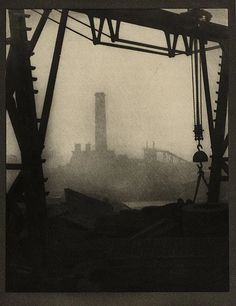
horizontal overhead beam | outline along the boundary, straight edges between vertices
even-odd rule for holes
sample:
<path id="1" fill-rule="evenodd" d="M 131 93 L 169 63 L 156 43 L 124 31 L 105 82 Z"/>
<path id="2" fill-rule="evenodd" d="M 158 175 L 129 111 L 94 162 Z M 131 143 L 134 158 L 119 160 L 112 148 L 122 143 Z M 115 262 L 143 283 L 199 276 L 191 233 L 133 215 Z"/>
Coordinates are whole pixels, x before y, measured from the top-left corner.
<path id="1" fill-rule="evenodd" d="M 119 42 L 129 44 L 135 45 L 148 48 L 152 48 L 157 50 L 168 51 L 168 48 L 157 46 L 149 44 L 142 43 L 134 41 L 123 39 L 119 39 L 119 38 L 115 41 Z M 176 50 L 174 51 L 178 54 L 184 54 L 187 52 L 180 50 Z"/>
<path id="2" fill-rule="evenodd" d="M 32 0 L 17 1 L 13 0 L 9 0 L 6 2 L 4 1 L 0 2 L 0 7 L 7 8 L 12 8 L 16 9 L 21 8 L 32 8 L 32 6 L 43 9 L 46 8 L 76 8 L 95 8 L 99 9 L 112 8 L 148 8 L 152 9 L 157 7 L 174 8 L 198 7 L 211 8 L 227 8 L 230 4 L 230 0 L 199 0 L 195 1 L 183 0 L 179 1 L 173 0 L 144 0 L 128 0 L 111 1 L 103 0 L 82 0 L 78 1 L 70 0 L 57 0 L 51 1 L 39 0 L 35 3 L 32 2 Z"/>
<path id="3" fill-rule="evenodd" d="M 179 14 L 160 9 L 141 9 L 99 9 L 101 10 L 93 9 L 79 9 L 74 11 L 85 14 L 91 17 L 102 18 L 108 18 L 110 19 L 141 26 L 160 30 L 174 34 L 190 36 L 196 38 L 217 42 L 220 42 L 228 38 L 228 28 L 225 26 L 209 22 L 202 21 L 198 27 L 195 19 L 191 16 L 184 14 Z"/>
<path id="4" fill-rule="evenodd" d="M 131 46 L 118 44 L 102 42 L 100 42 L 96 45 L 102 45 L 112 47 L 124 49 L 136 51 L 148 53 L 161 55 L 168 56 L 168 54 L 163 52 L 154 51 L 147 49 L 139 48 Z"/>

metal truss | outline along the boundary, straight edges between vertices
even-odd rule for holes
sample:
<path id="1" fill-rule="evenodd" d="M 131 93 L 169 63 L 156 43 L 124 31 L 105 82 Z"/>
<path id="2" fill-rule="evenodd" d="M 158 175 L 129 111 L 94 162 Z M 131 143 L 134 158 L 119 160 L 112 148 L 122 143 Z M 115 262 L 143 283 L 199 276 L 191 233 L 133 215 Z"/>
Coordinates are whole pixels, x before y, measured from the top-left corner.
<path id="1" fill-rule="evenodd" d="M 68 15 L 69 10 L 61 10 L 60 23 L 49 17 L 50 10 L 44 10 L 30 42 L 27 38 L 27 31 L 32 30 L 26 27 L 25 19 L 31 16 L 24 14 L 24 10 L 10 10 L 9 15 L 11 36 L 5 42 L 10 45 L 6 68 L 6 101 L 7 109 L 21 153 L 22 164 L 7 164 L 7 169 L 21 170 L 7 195 L 7 207 L 14 207 L 14 203 L 22 200 L 26 203 L 27 211 L 27 224 L 33 245 L 40 244 L 44 239 L 44 230 L 46 214 L 46 195 L 44 185 L 46 180 L 43 175 L 42 163 L 46 161 L 41 158 L 43 149 L 53 96 L 57 73 L 64 36 L 66 28 L 92 41 L 94 45 L 101 45 L 132 50 L 141 52 L 145 52 L 172 57 L 183 54 L 190 56 L 193 52 L 193 40 L 198 38 L 200 45 L 200 52 L 208 120 L 212 151 L 212 159 L 208 191 L 208 202 L 217 202 L 219 198 L 220 186 L 222 181 L 228 180 L 228 159 L 225 155 L 228 145 L 228 134 L 225 138 L 225 130 L 228 96 L 228 31 L 227 27 L 207 22 L 196 23 L 193 18 L 161 10 L 115 10 L 79 10 L 75 12 L 87 14 L 90 25 L 85 24 L 91 29 L 92 39 L 67 26 L 67 17 L 74 18 Z M 53 56 L 41 118 L 37 118 L 35 99 L 37 92 L 33 85 L 36 79 L 33 75 L 35 68 L 31 64 L 31 56 L 33 56 L 36 45 L 48 18 L 59 24 Z M 166 39 L 166 47 L 122 39 L 120 35 L 120 27 L 122 22 L 133 24 L 163 31 Z M 218 97 L 215 112 L 215 119 L 213 115 L 206 56 L 206 51 L 217 48 L 222 47 L 222 61 L 220 65 Z M 184 50 L 177 49 L 177 43 L 180 36 L 183 40 Z M 216 46 L 207 49 L 207 41 L 216 42 Z M 108 24 L 109 34 L 103 32 L 105 20 Z M 104 42 L 101 37 L 105 36 L 110 38 L 111 42 Z M 95 28 L 95 18 L 99 18 L 99 28 Z"/>
<path id="2" fill-rule="evenodd" d="M 29 241 L 31 248 L 31 252 L 38 255 L 32 257 L 38 262 L 33 265 L 39 267 L 42 256 L 42 246 L 45 240 L 46 210 L 46 194 L 44 184 L 47 179 L 43 176 L 42 164 L 46 161 L 41 158 L 52 100 L 56 77 L 65 30 L 68 12 L 66 9 L 62 13 L 57 35 L 51 68 L 41 118 L 37 118 L 35 95 L 38 91 L 34 87 L 34 82 L 38 79 L 33 76 L 32 72 L 37 68 L 31 65 L 31 56 L 33 56 L 35 47 L 49 15 L 50 11 L 45 10 L 38 24 L 30 41 L 27 38 L 27 32 L 32 29 L 27 28 L 25 19 L 31 16 L 24 14 L 24 10 L 9 10 L 9 17 L 11 37 L 10 38 L 10 48 L 7 60 L 6 77 L 6 103 L 7 109 L 21 153 L 22 164 L 13 164 L 7 165 L 7 169 L 14 169 L 21 170 L 10 189 L 7 195 L 7 211 L 14 208 L 17 201 L 24 201 L 26 208 L 26 218 L 27 222 L 26 226 L 29 234 Z"/>
<path id="3" fill-rule="evenodd" d="M 228 147 L 229 141 L 228 133 L 226 136 L 226 122 L 228 102 L 229 78 L 229 57 L 228 42 L 224 40 L 221 44 L 222 50 L 221 63 L 219 64 L 220 70 L 218 73 L 219 77 L 218 86 L 216 105 L 215 113 L 215 117 L 212 124 L 212 117 L 210 107 L 207 108 L 208 115 L 209 129 L 211 137 L 212 155 L 212 161 L 210 169 L 210 177 L 208 191 L 208 202 L 216 202 L 219 200 L 220 192 L 220 188 L 221 182 L 229 180 L 229 175 L 228 156 L 225 156 Z M 205 77 L 203 74 L 205 88 L 206 98 L 206 103 L 210 104 L 209 86 L 208 83 L 206 56 L 205 57 L 204 47 L 202 46 L 201 54 L 202 62 L 202 67 Z"/>
<path id="4" fill-rule="evenodd" d="M 191 36 L 188 40 L 188 36 L 183 34 L 181 35 L 164 30 L 165 37 L 166 41 L 166 47 L 129 40 L 120 38 L 120 29 L 121 21 L 117 19 L 115 25 L 112 24 L 115 22 L 108 17 L 101 17 L 99 20 L 99 26 L 97 30 L 95 27 L 94 16 L 88 15 L 91 30 L 92 34 L 92 40 L 94 45 L 102 45 L 106 46 L 119 48 L 136 51 L 161 55 L 170 57 L 174 57 L 182 54 L 191 55 L 193 51 L 193 39 Z M 111 39 L 111 43 L 102 40 L 102 35 L 104 35 L 103 29 L 106 20 L 109 30 L 109 35 L 105 35 Z M 183 50 L 176 49 L 177 44 L 179 37 L 182 37 L 185 49 Z M 219 48 L 218 44 L 215 46 L 210 49 L 217 49 Z"/>
<path id="5" fill-rule="evenodd" d="M 165 150 L 156 150 L 156 151 L 158 155 L 158 160 L 165 162 L 178 163 L 184 163 L 188 162 L 184 159 L 169 151 Z M 159 156 L 160 154 L 160 158 Z"/>
<path id="6" fill-rule="evenodd" d="M 228 32 L 226 27 L 207 22 L 200 22 L 186 15 L 179 15 L 172 13 L 159 10 L 155 12 L 142 12 L 143 16 L 139 16 L 141 12 L 138 10 L 130 12 L 126 10 L 119 10 L 119 12 L 112 10 L 81 10 L 80 12 L 87 14 L 90 22 L 90 26 L 94 45 L 101 45 L 132 50 L 142 52 L 150 53 L 172 57 L 183 54 L 189 55 L 193 54 L 193 41 L 199 40 L 200 47 L 198 51 L 200 54 L 206 105 L 209 131 L 212 153 L 211 158 L 212 158 L 208 188 L 208 202 L 218 202 L 219 200 L 221 182 L 228 181 L 229 168 L 228 165 L 228 159 L 225 155 L 228 145 L 228 134 L 225 138 L 227 108 L 228 100 L 228 75 L 229 71 L 228 50 Z M 137 42 L 120 38 L 120 27 L 122 22 L 126 22 L 160 30 L 164 32 L 166 41 L 166 47 Z M 215 119 L 213 115 L 206 56 L 206 52 L 214 49 L 222 48 L 221 64 L 219 64 L 221 69 L 218 73 L 220 77 L 218 82 L 219 88 L 217 92 L 217 106 L 214 111 Z M 107 21 L 111 43 L 102 41 L 103 32 L 105 20 Z M 176 49 L 179 37 L 182 37 L 184 45 L 184 50 Z M 208 40 L 218 44 L 212 47 L 207 47 Z M 96 30 L 94 19 L 99 19 L 99 26 Z M 119 44 L 124 43 L 125 45 Z"/>

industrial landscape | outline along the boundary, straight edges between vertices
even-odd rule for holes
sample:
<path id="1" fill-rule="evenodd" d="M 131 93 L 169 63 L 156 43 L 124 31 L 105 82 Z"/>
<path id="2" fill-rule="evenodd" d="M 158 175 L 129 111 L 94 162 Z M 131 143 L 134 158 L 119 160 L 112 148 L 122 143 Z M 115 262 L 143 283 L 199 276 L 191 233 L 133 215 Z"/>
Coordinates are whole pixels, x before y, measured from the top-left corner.
<path id="1" fill-rule="evenodd" d="M 6 291 L 13 292 L 223 292 L 229 291 L 229 218 L 228 187 L 229 173 L 227 112 L 229 84 L 229 26 L 215 22 L 214 11 L 195 8 L 177 10 L 153 9 L 91 9 L 79 8 L 75 9 L 8 10 L 6 81 L 6 102 L 8 118 L 19 154 L 8 153 L 6 167 L 10 173 L 7 177 L 6 212 Z M 114 116 L 123 101 L 126 108 L 123 113 L 128 123 L 140 120 L 149 109 L 146 128 L 155 126 L 152 119 L 165 108 L 169 111 L 156 131 L 140 138 L 144 142 L 136 142 L 142 155 L 134 157 L 125 150 L 120 153 L 116 144 L 122 123 Z M 168 61 L 177 62 L 184 57 L 188 66 L 182 75 L 184 81 L 181 88 L 172 87 L 181 94 L 177 100 L 171 86 L 166 88 L 174 102 L 163 97 L 162 107 L 158 108 L 155 95 L 162 99 L 164 79 L 160 72 L 165 73 Z M 166 145 L 164 150 L 154 133 L 162 133 L 162 141 L 172 133 L 178 133 L 177 126 L 181 129 L 181 140 L 190 141 L 187 135 L 192 135 L 195 152 L 190 162 Z M 43 94 L 34 88 L 37 73 L 36 66 L 42 64 L 41 77 L 46 80 L 47 65 L 43 60 L 44 54 L 34 62 L 32 58 L 40 37 L 46 32 L 49 36 L 44 37 L 45 46 L 50 42 L 55 29 L 57 29 L 47 83 L 37 82 Z M 68 160 L 51 166 L 47 162 L 47 146 L 57 138 L 62 147 L 68 145 L 68 134 L 63 134 L 65 128 L 74 133 L 73 143 L 74 147 Z M 125 31 L 138 34 L 144 29 L 163 34 L 159 44 L 155 39 L 155 44 L 128 39 L 123 35 Z M 114 100 L 106 97 L 108 78 L 112 81 L 118 76 L 113 90 L 119 89 L 113 97 L 118 101 L 113 113 L 115 135 L 109 132 L 111 127 L 107 122 L 113 112 L 107 112 L 107 108 Z M 147 86 L 142 86 L 143 94 L 135 82 L 150 84 L 156 77 L 152 90 L 158 89 L 146 104 Z M 129 67 L 131 57 L 123 61 L 123 55 L 145 54 L 142 65 L 135 71 L 139 58 Z M 145 62 L 149 55 L 160 59 L 157 68 L 153 70 L 155 59 L 149 68 L 152 72 L 145 77 Z M 82 52 L 87 55 L 92 48 L 98 50 L 101 63 L 93 61 L 93 55 L 89 55 L 87 65 L 81 60 Z M 84 129 L 70 128 L 72 117 L 78 122 L 87 113 Z M 90 42 L 77 50 L 74 43 L 77 36 Z M 94 124 L 95 128 L 88 131 L 95 135 L 94 144 L 88 143 L 87 131 Z M 181 102 L 188 106 L 192 105 L 185 122 Z M 65 62 L 70 58 L 70 54 L 79 61 L 66 68 Z M 121 58 L 112 75 L 112 68 L 119 53 Z M 170 118 L 177 120 L 176 115 L 181 118 L 179 126 L 171 123 Z M 212 82 L 213 66 L 217 61 L 216 77 Z M 210 62 L 210 54 L 215 51 L 217 60 Z M 60 72 L 60 86 L 55 87 L 58 71 Z M 44 49 L 37 49 L 39 55 L 46 50 L 48 56 L 50 47 Z M 77 27 L 78 23 L 86 28 L 81 34 Z M 140 112 L 140 116 L 130 118 L 130 113 Z M 92 74 L 86 74 L 91 60 Z M 132 129 L 132 124 L 123 128 L 123 132 Z M 9 147 L 14 145 L 13 139 L 7 139 Z M 124 76 L 133 69 L 130 80 Z M 50 112 L 54 113 L 53 121 L 49 122 Z M 129 148 L 130 142 L 125 140 L 122 144 Z M 58 134 L 54 133 L 57 129 L 55 122 L 60 126 Z M 93 77 L 96 65 L 98 78 Z M 44 30 L 50 21 L 50 31 Z M 182 62 L 178 66 L 178 73 L 182 70 Z M 103 75 L 106 69 L 108 75 L 106 79 Z M 176 72 L 175 81 L 181 76 Z M 141 102 L 134 107 L 137 98 Z M 54 148 L 60 153 L 55 141 Z M 86 94 L 81 94 L 84 85 Z M 132 105 L 128 112 L 128 101 Z M 69 113 L 69 103 L 73 104 Z M 34 28 L 33 35 L 28 34 Z M 70 92 L 65 95 L 65 88 Z M 157 112 L 152 116 L 155 107 Z M 125 101 L 120 98 L 121 93 Z"/>
<path id="2" fill-rule="evenodd" d="M 150 148 L 147 143 L 143 150 L 143 158 L 131 158 L 124 154 L 115 155 L 117 154 L 108 148 L 105 103 L 105 93 L 95 93 L 95 149 L 91 150 L 91 144 L 86 144 L 83 151 L 80 144 L 75 144 L 70 161 L 65 165 L 49 170 L 48 176 L 54 179 L 48 182 L 50 191 L 57 194 L 63 194 L 65 188 L 70 188 L 83 193 L 96 197 L 122 201 L 155 201 L 159 200 L 172 201 L 180 197 L 192 199 L 196 182 L 194 178 L 196 172 L 196 168 L 194 164 L 183 159 L 168 151 L 158 150 L 153 142 Z M 201 195 L 202 202 L 206 197 L 206 189 L 203 188 Z"/>

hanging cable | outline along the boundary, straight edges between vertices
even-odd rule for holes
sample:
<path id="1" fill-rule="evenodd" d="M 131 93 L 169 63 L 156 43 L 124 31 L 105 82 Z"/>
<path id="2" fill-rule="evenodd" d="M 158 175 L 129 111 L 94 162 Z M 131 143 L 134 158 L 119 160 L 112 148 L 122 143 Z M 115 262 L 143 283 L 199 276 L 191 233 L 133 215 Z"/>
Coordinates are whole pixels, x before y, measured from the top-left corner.
<path id="1" fill-rule="evenodd" d="M 194 74 L 193 59 L 193 54 L 191 54 L 191 67 L 192 83 L 192 89 L 193 101 L 193 105 L 194 121 L 194 125 L 196 120 L 195 105 L 195 96 L 194 81 Z"/>
<path id="2" fill-rule="evenodd" d="M 195 124 L 200 125 L 199 114 L 199 82 L 198 59 L 198 55 L 197 51 L 198 47 L 197 41 L 198 40 L 194 39 L 194 55 L 195 73 L 195 85 L 196 101 L 195 99 L 196 107 L 196 120 Z"/>
<path id="3" fill-rule="evenodd" d="M 193 53 L 193 57 L 191 57 L 192 75 L 192 83 L 193 91 L 194 117 L 194 128 L 195 140 L 197 140 L 200 144 L 200 140 L 203 140 L 202 116 L 202 84 L 201 86 L 202 81 L 201 72 L 201 62 L 200 55 L 198 51 L 198 43 L 197 39 L 194 39 L 193 47 L 194 47 Z"/>
<path id="4" fill-rule="evenodd" d="M 193 55 L 191 55 L 192 82 L 193 98 L 194 122 L 194 131 L 195 139 L 197 142 L 197 151 L 193 157 L 193 162 L 198 163 L 197 168 L 198 166 L 198 175 L 197 182 L 193 202 L 195 202 L 197 197 L 198 192 L 201 180 L 208 186 L 207 182 L 204 175 L 203 166 L 203 162 L 209 161 L 206 153 L 202 149 L 201 141 L 203 140 L 203 129 L 202 125 L 203 119 L 202 110 L 203 112 L 202 105 L 202 67 L 201 58 L 199 52 L 198 53 L 199 44 L 197 39 L 194 39 L 193 46 Z"/>
<path id="5" fill-rule="evenodd" d="M 200 119 L 201 123 L 203 122 L 202 113 L 203 112 L 202 105 L 202 66 L 201 63 L 199 69 L 200 67 L 200 115 L 201 115 Z"/>

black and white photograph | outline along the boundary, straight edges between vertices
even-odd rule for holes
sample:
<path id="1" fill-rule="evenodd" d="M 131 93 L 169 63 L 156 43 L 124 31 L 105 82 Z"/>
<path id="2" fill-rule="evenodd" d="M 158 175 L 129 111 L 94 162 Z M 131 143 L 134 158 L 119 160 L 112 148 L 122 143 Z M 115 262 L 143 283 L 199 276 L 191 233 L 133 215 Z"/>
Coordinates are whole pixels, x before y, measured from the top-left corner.
<path id="1" fill-rule="evenodd" d="M 6 219 L 5 292 L 207 292 L 230 292 L 229 255 L 229 170 L 231 157 L 229 153 L 229 105 L 230 41 L 229 10 L 225 8 L 193 7 L 182 8 L 79 8 L 6 8 L 6 57 L 5 80 L 6 119 Z"/>

